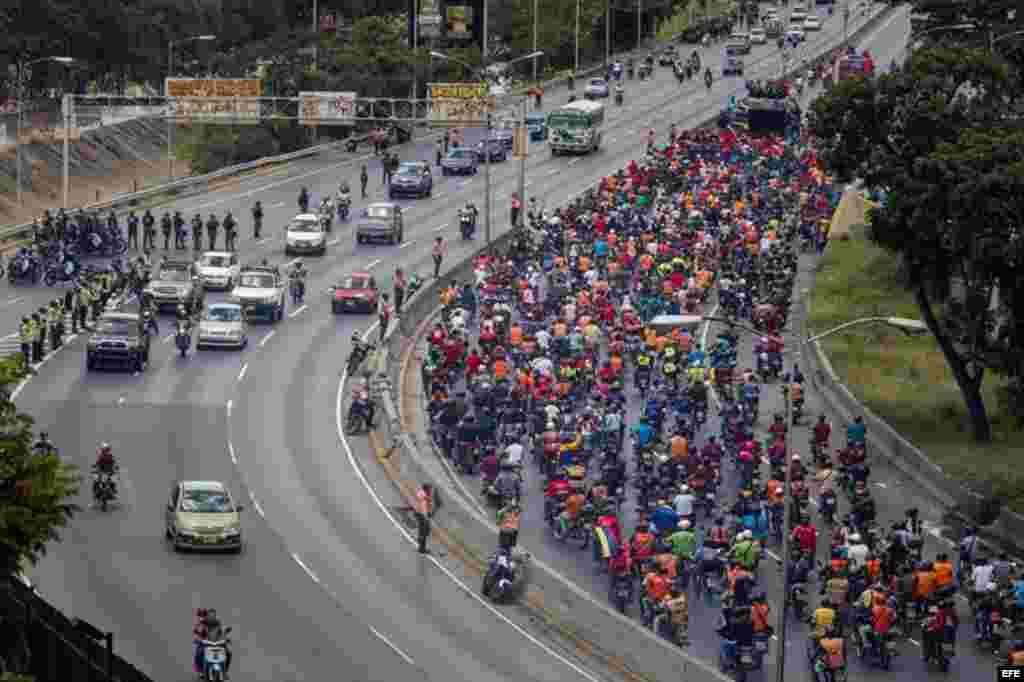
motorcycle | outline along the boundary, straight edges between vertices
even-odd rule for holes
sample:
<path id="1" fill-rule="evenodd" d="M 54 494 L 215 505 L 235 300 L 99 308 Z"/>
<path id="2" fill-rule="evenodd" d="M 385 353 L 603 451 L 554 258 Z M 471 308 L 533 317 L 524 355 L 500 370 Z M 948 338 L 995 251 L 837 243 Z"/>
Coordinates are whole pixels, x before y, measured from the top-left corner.
<path id="1" fill-rule="evenodd" d="M 41 264 L 35 256 L 27 253 L 20 253 L 11 260 L 8 270 L 8 278 L 11 285 L 21 281 L 25 281 L 34 284 L 39 282 L 41 271 Z"/>
<path id="2" fill-rule="evenodd" d="M 182 358 L 186 357 L 191 346 L 192 337 L 190 325 L 185 322 L 179 322 L 175 334 L 175 344 L 179 351 Z"/>
<path id="3" fill-rule="evenodd" d="M 230 641 L 226 636 L 233 630 L 229 626 L 225 631 L 225 639 L 214 641 L 203 640 L 203 668 L 202 679 L 206 682 L 223 682 L 224 678 L 227 656 L 227 646 Z"/>
<path id="4" fill-rule="evenodd" d="M 615 92 L 615 102 L 617 106 L 622 106 L 624 101 L 624 94 L 622 90 L 618 89 Z"/>
<path id="5" fill-rule="evenodd" d="M 347 362 L 347 373 L 350 377 L 354 375 L 373 347 L 371 344 L 361 344 L 352 350 Z"/>
<path id="6" fill-rule="evenodd" d="M 321 206 L 320 215 L 320 223 L 325 232 L 332 233 L 334 214 L 334 210 L 330 203 L 326 203 Z"/>
<path id="7" fill-rule="evenodd" d="M 95 503 L 103 512 L 107 511 L 109 503 L 116 499 L 116 484 L 114 478 L 114 474 L 98 471 L 94 471 L 93 478 L 92 492 Z"/>
<path id="8" fill-rule="evenodd" d="M 530 555 L 517 553 L 513 550 L 501 549 L 492 556 L 488 564 L 488 569 L 483 579 L 481 593 L 495 603 L 501 603 L 514 598 L 522 588 L 524 580 L 524 570 L 523 563 Z"/>

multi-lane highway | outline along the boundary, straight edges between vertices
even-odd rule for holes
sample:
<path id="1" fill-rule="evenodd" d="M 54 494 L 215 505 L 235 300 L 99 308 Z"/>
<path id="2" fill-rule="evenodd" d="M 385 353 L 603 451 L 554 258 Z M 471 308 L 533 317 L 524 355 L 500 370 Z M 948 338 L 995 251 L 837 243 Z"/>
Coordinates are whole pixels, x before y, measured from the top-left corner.
<path id="1" fill-rule="evenodd" d="M 407 201 L 406 241 L 397 247 L 356 245 L 349 226 L 336 227 L 326 258 L 305 258 L 311 272 L 308 301 L 275 326 L 255 327 L 251 346 L 243 352 L 203 352 L 180 360 L 165 334 L 156 342 L 149 369 L 140 375 L 85 373 L 81 338 L 51 358 L 18 396 L 20 408 L 35 416 L 70 460 L 87 469 L 99 441 L 111 441 L 121 462 L 123 483 L 121 506 L 107 514 L 88 509 L 79 515 L 33 574 L 43 594 L 62 610 L 114 631 L 118 652 L 161 681 L 189 676 L 191 610 L 213 605 L 236 630 L 237 679 L 312 679 L 328 676 L 362 680 L 560 680 L 593 678 L 574 661 L 532 641 L 454 584 L 450 577 L 416 555 L 382 515 L 340 448 L 334 417 L 337 386 L 352 333 L 368 324 L 367 318 L 331 316 L 326 288 L 354 270 L 372 270 L 385 285 L 396 267 L 428 274 L 429 245 L 438 234 L 451 240 L 451 262 L 477 245 L 457 243 L 456 210 L 470 200 L 482 207 L 483 179 L 444 178 L 437 172 L 433 200 Z M 528 193 L 554 205 L 637 155 L 643 129 L 706 119 L 740 84 L 719 79 L 710 93 L 697 81 L 680 86 L 666 68 L 649 81 L 627 81 L 627 107 L 610 106 L 604 148 L 592 157 L 554 157 L 536 145 L 527 166 Z M 379 162 L 340 154 L 294 164 L 274 176 L 246 179 L 230 189 L 186 199 L 168 207 L 186 214 L 231 211 L 242 219 L 242 260 L 285 262 L 279 229 L 295 212 L 299 187 L 308 186 L 314 200 L 347 179 L 356 189 L 359 164 L 368 163 L 373 201 L 382 198 Z M 172 484 L 179 479 L 222 479 L 248 508 L 244 513 L 245 552 L 238 556 L 176 554 L 163 542 L 163 510 Z M 35 308 L 56 295 L 51 291 L 18 287 L 0 299 L 0 330 L 14 331 L 24 307 Z M 507 226 L 508 200 L 518 185 L 518 168 L 510 162 L 492 168 L 495 232 Z M 748 77 L 771 77 L 779 71 L 777 51 L 764 45 L 748 59 Z M 249 208 L 257 198 L 264 204 L 266 240 L 252 242 L 248 228 Z M 433 142 L 423 141 L 398 149 L 402 159 L 433 159 Z M 835 41 L 842 28 L 834 19 L 812 43 Z M 702 55 L 716 72 L 721 61 L 717 48 Z M 545 105 L 564 103 L 565 92 L 550 92 Z"/>
<path id="2" fill-rule="evenodd" d="M 577 581 L 597 599 L 607 600 L 608 576 L 602 566 L 590 561 L 590 551 L 577 552 L 552 538 L 543 517 L 542 494 L 536 485 L 528 482 L 520 543 L 548 565 Z M 941 551 L 950 552 L 950 544 L 941 534 L 942 510 L 928 495 L 912 484 L 881 457 L 872 460 L 873 494 L 879 506 L 879 520 L 884 525 L 902 519 L 906 509 L 917 507 L 930 531 L 926 537 L 925 556 L 933 557 Z M 909 681 L 942 673 L 928 673 L 921 659 L 919 633 L 909 633 L 909 639 L 890 671 L 883 671 L 858 661 L 851 662 L 851 679 L 863 679 L 887 676 Z M 859 45 L 870 51 L 879 65 L 888 65 L 903 49 L 909 32 L 908 15 L 900 11 L 870 33 Z M 712 661 L 717 659 L 719 640 L 713 628 L 719 612 L 716 605 L 695 599 L 690 606 L 690 653 Z M 786 679 L 813 680 L 804 655 L 806 627 L 792 622 L 787 640 Z M 953 669 L 964 679 L 983 676 L 990 671 L 995 661 L 972 646 L 964 635 Z M 759 576 L 759 589 L 765 590 L 773 609 L 779 609 L 782 583 L 778 562 L 781 549 L 771 545 Z M 822 412 L 822 404 L 816 395 L 808 395 L 805 410 L 809 417 L 796 429 L 791 442 L 794 449 L 805 454 L 813 418 Z M 769 423 L 772 415 L 785 413 L 780 390 L 772 386 L 764 391 L 761 405 L 762 429 Z M 804 255 L 795 287 L 797 291 L 809 290 L 814 274 L 814 257 Z M 740 367 L 755 367 L 750 337 L 741 341 Z M 794 348 L 801 341 L 799 311 L 786 334 L 788 347 Z M 776 640 L 766 665 L 765 678 L 772 679 L 777 673 L 779 640 Z M 623 511 L 626 517 L 626 528 L 633 528 L 635 516 L 630 494 Z M 476 485 L 462 486 L 466 499 L 477 500 Z M 829 414 L 835 425 L 837 441 L 843 437 L 845 424 Z M 702 334 L 713 341 L 718 330 L 715 324 L 707 324 Z M 718 419 L 711 419 L 705 434 L 719 432 Z M 970 624 L 965 602 L 961 602 L 963 621 Z M 632 415 L 638 414 L 639 405 L 632 405 Z M 729 479 L 725 489 L 732 490 L 735 486 Z"/>

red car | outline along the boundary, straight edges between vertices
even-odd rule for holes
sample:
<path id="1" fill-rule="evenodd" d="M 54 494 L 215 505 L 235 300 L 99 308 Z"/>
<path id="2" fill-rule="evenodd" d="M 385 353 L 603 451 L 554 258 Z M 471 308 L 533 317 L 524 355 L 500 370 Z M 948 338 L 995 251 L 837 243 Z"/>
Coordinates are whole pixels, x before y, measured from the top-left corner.
<path id="1" fill-rule="evenodd" d="M 334 298 L 331 302 L 331 311 L 337 314 L 344 312 L 374 312 L 377 308 L 377 299 L 380 295 L 374 276 L 368 272 L 353 272 L 334 288 Z"/>
<path id="2" fill-rule="evenodd" d="M 374 313 L 378 304 L 379 290 L 374 277 L 368 273 L 362 272 L 357 272 L 345 278 L 333 289 L 332 312 L 338 314 L 349 312 L 359 312 Z"/>

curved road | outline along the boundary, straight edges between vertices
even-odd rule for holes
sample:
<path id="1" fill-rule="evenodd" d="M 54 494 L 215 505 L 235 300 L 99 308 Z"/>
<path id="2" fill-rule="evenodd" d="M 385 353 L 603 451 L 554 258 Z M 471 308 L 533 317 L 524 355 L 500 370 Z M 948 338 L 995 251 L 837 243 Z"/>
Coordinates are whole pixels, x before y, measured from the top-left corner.
<path id="1" fill-rule="evenodd" d="M 181 361 L 162 338 L 155 344 L 151 365 L 143 375 L 85 373 L 81 338 L 53 357 L 19 395 L 20 407 L 35 416 L 72 461 L 85 468 L 91 463 L 96 442 L 110 440 L 122 461 L 122 507 L 105 515 L 87 508 L 33 574 L 43 594 L 60 608 L 114 632 L 118 652 L 161 681 L 188 678 L 190 610 L 214 605 L 236 630 L 236 672 L 239 679 L 315 679 L 331 675 L 360 680 L 556 680 L 594 678 L 570 659 L 537 643 L 523 641 L 513 625 L 496 617 L 434 566 L 418 557 L 384 519 L 340 449 L 334 421 L 335 394 L 351 334 L 366 325 L 366 318 L 334 318 L 323 290 L 352 270 L 372 269 L 386 285 L 395 267 L 428 273 L 428 245 L 437 234 L 454 235 L 456 209 L 471 199 L 481 206 L 482 179 L 443 178 L 437 174 L 434 200 L 407 202 L 406 243 L 399 247 L 356 246 L 347 227 L 338 228 L 326 259 L 307 258 L 311 272 L 308 302 L 275 327 L 254 326 L 251 346 L 241 353 L 206 351 Z M 629 107 L 611 107 L 603 151 L 587 158 L 554 158 L 536 146 L 527 168 L 528 191 L 554 205 L 635 156 L 642 127 L 665 128 L 670 121 L 690 122 L 713 114 L 738 83 L 718 80 L 711 94 L 695 82 L 680 87 L 666 68 L 648 82 L 627 82 Z M 239 556 L 176 555 L 161 541 L 163 504 L 176 479 L 222 479 L 249 508 L 244 514 L 245 552 Z M 357 171 L 341 155 L 289 167 L 278 177 L 249 179 L 228 191 L 183 200 L 169 209 L 231 211 L 243 219 L 243 259 L 285 261 L 278 238 L 253 243 L 246 234 L 249 205 L 259 197 L 265 206 L 267 235 L 291 216 L 299 185 L 306 184 L 314 198 L 337 187 L 340 178 L 356 179 Z M 509 194 L 518 188 L 518 167 L 510 162 L 492 168 L 494 224 L 505 227 Z M 771 77 L 780 67 L 774 50 L 761 46 L 748 60 L 748 76 Z M 432 144 L 425 142 L 400 149 L 401 158 L 432 158 Z M 379 164 L 371 164 L 371 200 L 380 198 Z M 833 20 L 815 41 L 833 40 L 840 29 Z M 452 243 L 450 261 L 478 246 Z M 53 292 L 18 290 L 24 296 L 48 301 Z M 498 651 L 494 641 L 514 641 L 518 645 Z M 13 331 L 16 314 L 0 318 Z M 715 69 L 720 57 L 704 55 Z"/>
<path id="2" fill-rule="evenodd" d="M 575 551 L 551 537 L 543 517 L 543 495 L 533 481 L 527 483 L 521 543 L 541 560 L 567 576 L 572 576 L 597 599 L 607 602 L 608 578 L 606 571 L 590 560 L 590 550 Z M 918 507 L 930 533 L 926 536 L 925 556 L 933 556 L 942 551 L 950 552 L 950 542 L 942 536 L 942 509 L 882 458 L 878 456 L 872 463 L 873 493 L 879 507 L 879 520 L 883 525 L 902 519 L 904 509 Z M 911 632 L 909 640 L 889 671 L 883 671 L 859 661 L 851 662 L 851 678 L 913 680 L 928 677 L 943 678 L 942 673 L 926 671 L 920 657 L 919 632 Z M 883 70 L 903 51 L 909 32 L 908 14 L 899 12 L 879 26 L 861 42 L 861 47 L 868 49 Z M 719 608 L 702 600 L 693 600 L 690 607 L 691 641 L 687 651 L 709 661 L 717 660 L 719 639 L 714 630 Z M 961 600 L 961 618 L 964 624 L 953 669 L 962 679 L 980 679 L 990 673 L 995 661 L 971 645 L 971 619 L 965 602 Z M 786 671 L 786 679 L 813 682 L 804 654 L 804 639 L 808 628 L 791 621 L 789 626 Z M 758 585 L 765 591 L 774 611 L 780 607 L 782 577 L 775 560 L 762 562 Z M 805 454 L 813 417 L 823 410 L 818 395 L 809 390 L 805 407 L 807 416 L 792 437 L 793 448 Z M 772 414 L 785 411 L 777 385 L 763 391 L 760 427 L 766 427 Z M 803 255 L 800 274 L 795 284 L 797 291 L 809 289 L 814 271 L 813 257 Z M 754 367 L 751 340 L 745 336 L 741 342 L 740 367 Z M 779 640 L 775 640 L 763 675 L 765 679 L 775 679 Z M 636 520 L 631 490 L 623 509 L 626 519 L 625 528 L 632 528 Z M 462 478 L 464 496 L 475 501 L 481 510 L 477 486 Z M 720 429 L 717 417 L 709 420 L 705 433 L 718 433 Z M 706 325 L 702 328 L 712 341 L 718 330 L 717 325 Z M 778 559 L 780 549 L 774 545 L 768 547 L 771 559 Z M 835 421 L 836 441 L 842 437 L 842 423 Z M 731 500 L 735 487 L 730 478 L 725 485 Z M 630 409 L 634 416 L 639 413 L 640 405 L 635 399 Z M 789 346 L 799 343 L 797 337 L 786 335 Z M 840 499 L 841 508 L 845 510 L 845 499 Z M 631 615 L 636 615 L 637 609 L 631 608 Z"/>

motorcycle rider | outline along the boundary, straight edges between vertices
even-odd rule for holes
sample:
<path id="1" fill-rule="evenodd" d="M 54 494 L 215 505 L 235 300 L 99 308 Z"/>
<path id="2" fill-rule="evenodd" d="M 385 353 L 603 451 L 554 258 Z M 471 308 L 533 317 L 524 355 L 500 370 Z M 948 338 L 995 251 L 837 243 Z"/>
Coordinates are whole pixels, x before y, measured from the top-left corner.
<path id="1" fill-rule="evenodd" d="M 351 195 L 350 188 L 347 182 L 343 182 L 339 186 L 337 197 L 337 207 L 339 219 L 342 219 L 343 212 L 346 216 L 351 205 Z"/>
<path id="2" fill-rule="evenodd" d="M 459 212 L 460 226 L 463 232 L 463 236 L 470 239 L 475 231 L 476 225 L 477 209 L 470 200 Z"/>
<path id="3" fill-rule="evenodd" d="M 361 413 L 365 418 L 368 429 L 374 427 L 373 420 L 375 413 L 375 404 L 371 397 L 367 383 L 363 380 L 356 383 L 353 389 L 352 402 L 350 410 L 355 410 L 357 415 Z"/>
<path id="4" fill-rule="evenodd" d="M 289 274 L 289 281 L 295 284 L 298 288 L 297 300 L 300 302 L 303 300 L 305 291 L 305 283 L 307 272 L 301 259 L 297 259 L 292 269 Z"/>
<path id="5" fill-rule="evenodd" d="M 206 624 L 206 640 L 202 645 L 204 649 L 206 642 L 215 643 L 223 642 L 225 651 L 224 678 L 228 680 L 232 656 L 232 651 L 225 627 L 220 620 L 215 609 L 209 609 L 207 613 Z"/>
<path id="6" fill-rule="evenodd" d="M 115 475 L 119 469 L 115 458 L 112 451 L 112 446 L 108 443 L 104 441 L 97 449 L 97 458 L 93 466 L 94 471 L 107 475 Z M 41 439 L 47 435 L 41 433 Z"/>
<path id="7" fill-rule="evenodd" d="M 187 307 L 183 304 L 179 304 L 176 309 L 176 322 L 178 327 L 184 326 L 186 332 L 191 333 L 192 325 L 192 319 L 188 312 Z"/>
<path id="8" fill-rule="evenodd" d="M 624 101 L 624 89 L 620 81 L 615 86 L 614 91 L 616 104 L 622 105 Z"/>

